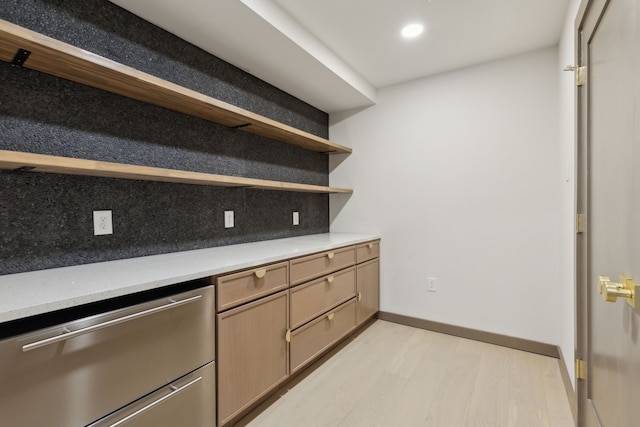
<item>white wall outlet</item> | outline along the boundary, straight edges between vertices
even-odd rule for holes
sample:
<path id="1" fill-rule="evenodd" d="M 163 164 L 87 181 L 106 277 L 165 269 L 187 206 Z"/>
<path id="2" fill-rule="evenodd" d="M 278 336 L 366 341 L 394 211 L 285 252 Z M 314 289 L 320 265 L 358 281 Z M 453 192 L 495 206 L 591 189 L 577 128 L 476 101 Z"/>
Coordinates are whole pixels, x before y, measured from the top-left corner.
<path id="1" fill-rule="evenodd" d="M 293 212 L 293 225 L 295 226 L 299 225 L 299 212 Z"/>
<path id="2" fill-rule="evenodd" d="M 427 290 L 430 292 L 437 292 L 437 279 L 434 277 L 428 277 L 427 280 Z"/>
<path id="3" fill-rule="evenodd" d="M 94 235 L 108 235 L 113 234 L 112 215 L 112 210 L 102 210 L 100 211 L 93 211 Z"/>
<path id="4" fill-rule="evenodd" d="M 224 211 L 224 227 L 227 228 L 233 228 L 234 226 L 234 211 Z"/>

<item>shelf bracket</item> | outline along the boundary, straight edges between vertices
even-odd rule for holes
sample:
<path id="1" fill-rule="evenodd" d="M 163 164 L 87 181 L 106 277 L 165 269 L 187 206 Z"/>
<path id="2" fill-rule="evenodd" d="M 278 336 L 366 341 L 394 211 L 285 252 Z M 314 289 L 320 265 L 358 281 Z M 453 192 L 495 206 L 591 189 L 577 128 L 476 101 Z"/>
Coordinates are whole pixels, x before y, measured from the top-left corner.
<path id="1" fill-rule="evenodd" d="M 13 65 L 20 66 L 22 67 L 32 52 L 21 48 L 20 48 L 14 57 L 11 63 Z"/>
<path id="2" fill-rule="evenodd" d="M 251 123 L 243 123 L 245 124 L 235 125 L 237 126 L 232 126 L 233 129 L 238 129 L 246 127 L 251 126 Z"/>

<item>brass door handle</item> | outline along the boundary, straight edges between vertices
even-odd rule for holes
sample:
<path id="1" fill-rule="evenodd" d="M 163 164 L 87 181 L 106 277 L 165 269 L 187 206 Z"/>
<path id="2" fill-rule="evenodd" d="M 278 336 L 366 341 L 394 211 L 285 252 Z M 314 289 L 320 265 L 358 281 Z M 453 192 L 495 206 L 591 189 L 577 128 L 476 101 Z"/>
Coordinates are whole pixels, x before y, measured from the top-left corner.
<path id="1" fill-rule="evenodd" d="M 640 304 L 637 304 L 636 297 L 640 291 L 640 284 L 635 283 L 632 278 L 622 275 L 620 278 L 620 282 L 612 282 L 608 276 L 599 276 L 598 285 L 598 291 L 605 301 L 610 302 L 616 302 L 618 298 L 625 298 L 628 305 L 634 308 L 639 308 Z"/>

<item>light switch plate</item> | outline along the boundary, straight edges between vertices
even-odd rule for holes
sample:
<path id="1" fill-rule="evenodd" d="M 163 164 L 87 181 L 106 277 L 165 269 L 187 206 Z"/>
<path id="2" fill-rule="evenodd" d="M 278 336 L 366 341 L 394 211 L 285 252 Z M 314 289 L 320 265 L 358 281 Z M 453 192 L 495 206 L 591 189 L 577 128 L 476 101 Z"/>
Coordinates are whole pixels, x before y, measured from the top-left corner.
<path id="1" fill-rule="evenodd" d="M 112 215 L 112 210 L 102 210 L 100 211 L 93 211 L 94 235 L 108 235 L 113 234 Z"/>
<path id="2" fill-rule="evenodd" d="M 299 212 L 293 212 L 293 225 L 295 226 L 299 225 Z"/>
<path id="3" fill-rule="evenodd" d="M 234 226 L 234 211 L 224 211 L 224 224 L 225 228 L 233 228 Z"/>
<path id="4" fill-rule="evenodd" d="M 427 288 L 429 292 L 437 292 L 437 279 L 433 277 L 428 277 L 427 280 Z"/>

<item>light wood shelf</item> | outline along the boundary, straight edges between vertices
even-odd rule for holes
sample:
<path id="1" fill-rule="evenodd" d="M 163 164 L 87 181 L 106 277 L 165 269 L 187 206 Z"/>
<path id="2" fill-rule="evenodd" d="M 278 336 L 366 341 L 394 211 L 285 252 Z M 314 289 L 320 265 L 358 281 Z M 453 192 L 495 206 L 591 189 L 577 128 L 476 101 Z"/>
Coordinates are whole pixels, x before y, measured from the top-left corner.
<path id="1" fill-rule="evenodd" d="M 282 191 L 320 193 L 330 194 L 335 193 L 353 193 L 350 189 L 257 179 L 161 168 L 81 159 L 12 151 L 0 150 L 0 169 L 89 176 L 155 181 L 228 187 L 245 187 L 250 188 Z"/>
<path id="2" fill-rule="evenodd" d="M 6 21 L 0 19 L 0 60 L 12 62 L 21 48 L 31 52 L 22 66 L 131 98 L 228 126 L 314 151 L 326 153 L 351 153 L 350 148 L 267 118 L 224 102 L 113 61 Z"/>

